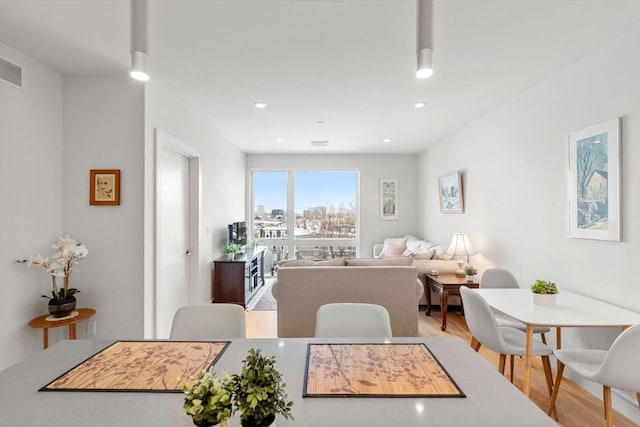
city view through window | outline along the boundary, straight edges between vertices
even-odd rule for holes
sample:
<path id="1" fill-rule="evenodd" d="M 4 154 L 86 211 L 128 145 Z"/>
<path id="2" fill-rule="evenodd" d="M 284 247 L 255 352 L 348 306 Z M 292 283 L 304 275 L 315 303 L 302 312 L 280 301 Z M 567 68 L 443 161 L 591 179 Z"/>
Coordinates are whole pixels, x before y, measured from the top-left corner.
<path id="1" fill-rule="evenodd" d="M 283 259 L 309 259 L 317 261 L 343 256 L 355 256 L 357 249 L 358 215 L 357 207 L 358 193 L 358 173 L 354 171 L 254 171 L 252 175 L 254 208 L 253 213 L 253 238 L 256 243 L 272 248 L 274 264 Z"/>

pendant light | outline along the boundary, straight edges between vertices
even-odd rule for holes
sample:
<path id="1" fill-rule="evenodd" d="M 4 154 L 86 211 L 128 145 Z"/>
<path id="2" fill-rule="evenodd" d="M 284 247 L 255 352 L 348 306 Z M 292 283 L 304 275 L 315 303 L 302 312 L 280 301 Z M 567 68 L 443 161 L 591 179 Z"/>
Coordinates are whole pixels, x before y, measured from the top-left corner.
<path id="1" fill-rule="evenodd" d="M 148 30 L 147 26 L 148 16 L 148 0 L 130 0 L 131 11 L 130 16 L 130 32 L 131 54 L 131 70 L 130 74 L 132 78 L 142 81 L 148 81 L 149 77 L 147 65 L 148 55 Z"/>
<path id="2" fill-rule="evenodd" d="M 433 0 L 417 0 L 417 68 L 416 77 L 421 78 L 429 78 L 433 73 L 432 61 L 433 45 Z"/>

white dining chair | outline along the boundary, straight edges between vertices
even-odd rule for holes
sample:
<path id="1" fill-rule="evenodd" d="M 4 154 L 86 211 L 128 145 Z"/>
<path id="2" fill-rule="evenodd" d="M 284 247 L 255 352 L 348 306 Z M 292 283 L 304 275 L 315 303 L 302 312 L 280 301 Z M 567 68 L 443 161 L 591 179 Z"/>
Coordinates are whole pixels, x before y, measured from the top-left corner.
<path id="1" fill-rule="evenodd" d="M 316 314 L 315 337 L 392 337 L 390 318 L 388 312 L 384 307 L 375 304 L 355 303 L 334 303 L 322 305 L 318 309 Z"/>
<path id="2" fill-rule="evenodd" d="M 554 350 L 553 354 L 558 360 L 557 377 L 548 411 L 549 415 L 554 411 L 557 397 L 565 366 L 572 370 L 583 378 L 603 385 L 603 395 L 606 425 L 609 427 L 613 426 L 613 416 L 611 396 L 611 388 L 615 388 L 636 393 L 637 400 L 640 408 L 640 365 L 637 354 L 640 347 L 640 323 L 623 331 L 616 339 L 609 350 L 589 349 L 564 349 Z"/>
<path id="3" fill-rule="evenodd" d="M 242 306 L 235 304 L 219 304 L 209 304 L 185 306 L 178 309 L 174 316 L 170 336 L 170 340 L 205 340 L 227 338 L 246 338 L 246 330 L 245 311 Z"/>
<path id="4" fill-rule="evenodd" d="M 473 339 L 500 354 L 498 370 L 504 375 L 506 355 L 510 355 L 510 360 L 512 368 L 514 356 L 524 356 L 525 348 L 526 334 L 518 329 L 509 327 L 499 327 L 493 312 L 491 308 L 480 294 L 462 285 L 460 291 L 465 309 L 465 316 L 466 322 Z M 549 356 L 553 353 L 553 349 L 540 341 L 534 340 L 533 344 L 532 355 L 541 357 L 549 394 L 551 395 L 553 383 Z M 511 373 L 511 380 L 513 383 L 513 367 Z"/>
<path id="5" fill-rule="evenodd" d="M 480 288 L 518 289 L 519 287 L 517 280 L 511 272 L 505 269 L 497 268 L 489 268 L 483 274 L 480 283 Z M 526 332 L 526 325 L 518 320 L 499 311 L 493 310 L 499 327 L 511 327 Z M 549 332 L 551 328 L 538 326 L 533 328 L 533 334 L 541 334 L 541 341 L 546 344 L 546 340 L 545 333 Z"/>

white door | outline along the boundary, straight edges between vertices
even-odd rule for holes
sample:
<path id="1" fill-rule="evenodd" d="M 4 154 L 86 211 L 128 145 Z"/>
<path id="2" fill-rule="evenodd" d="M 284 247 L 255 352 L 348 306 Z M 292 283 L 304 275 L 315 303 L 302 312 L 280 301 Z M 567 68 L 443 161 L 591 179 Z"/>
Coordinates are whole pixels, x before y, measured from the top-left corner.
<path id="1" fill-rule="evenodd" d="M 189 238 L 190 234 L 189 223 L 190 190 L 189 186 L 190 170 L 189 158 L 160 144 L 157 155 L 157 182 L 158 187 L 156 208 L 157 228 L 157 240 L 155 310 L 155 337 L 161 339 L 168 338 L 174 314 L 179 307 L 190 304 L 189 256 L 191 252 Z"/>

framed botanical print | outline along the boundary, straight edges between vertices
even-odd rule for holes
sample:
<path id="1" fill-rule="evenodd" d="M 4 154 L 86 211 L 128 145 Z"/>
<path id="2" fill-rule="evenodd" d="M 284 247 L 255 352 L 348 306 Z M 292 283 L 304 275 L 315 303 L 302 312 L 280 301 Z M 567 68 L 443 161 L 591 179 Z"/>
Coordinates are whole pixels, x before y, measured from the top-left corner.
<path id="1" fill-rule="evenodd" d="M 574 238 L 620 241 L 620 119 L 616 118 L 569 134 L 569 151 L 570 215 L 569 222 L 570 226 L 569 237 Z"/>
<path id="2" fill-rule="evenodd" d="M 438 179 L 438 187 L 440 206 L 441 213 L 463 213 L 464 209 L 462 187 L 461 175 L 460 171 L 456 171 L 440 176 Z"/>
<path id="3" fill-rule="evenodd" d="M 120 205 L 120 169 L 110 169 L 108 170 L 90 170 L 90 205 Z"/>
<path id="4" fill-rule="evenodd" d="M 379 197 L 380 199 L 380 220 L 398 220 L 399 216 L 398 209 L 398 179 L 380 179 Z"/>

